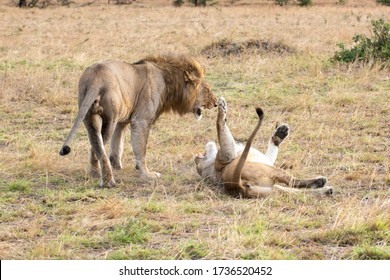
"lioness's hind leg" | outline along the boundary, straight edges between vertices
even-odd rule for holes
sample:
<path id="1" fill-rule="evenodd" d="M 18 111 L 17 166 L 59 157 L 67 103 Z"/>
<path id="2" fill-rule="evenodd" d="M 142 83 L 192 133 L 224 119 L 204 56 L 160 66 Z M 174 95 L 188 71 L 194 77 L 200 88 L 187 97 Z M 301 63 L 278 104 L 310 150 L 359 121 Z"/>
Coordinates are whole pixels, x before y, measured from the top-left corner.
<path id="1" fill-rule="evenodd" d="M 332 195 L 334 191 L 333 187 L 329 186 L 325 186 L 325 187 L 318 189 L 311 189 L 306 191 L 309 193 L 314 195 L 325 196 L 330 196 Z M 275 190 L 290 193 L 295 193 L 293 194 L 299 193 L 306 192 L 305 190 L 299 189 L 295 189 L 282 186 L 278 185 L 275 184 L 273 187 Z"/>
<path id="2" fill-rule="evenodd" d="M 271 137 L 268 142 L 268 146 L 267 151 L 264 155 L 274 164 L 278 156 L 279 150 L 279 146 L 283 141 L 283 140 L 287 138 L 290 129 L 287 124 L 284 124 L 277 126 Z"/>
<path id="3" fill-rule="evenodd" d="M 307 179 L 299 180 L 301 179 L 292 178 L 289 184 L 290 184 L 290 186 L 297 188 L 314 188 L 312 189 L 322 188 L 324 187 L 327 181 L 326 177 L 321 177 L 323 176 L 311 179 Z"/>
<path id="4" fill-rule="evenodd" d="M 272 171 L 272 177 L 274 181 L 275 179 L 275 183 L 281 183 L 291 186 L 289 187 L 300 188 L 314 188 L 312 189 L 320 188 L 324 187 L 327 181 L 326 177 L 321 176 L 321 177 L 306 179 L 299 179 L 291 175 L 287 172 L 279 168 L 273 167 L 268 167 L 273 170 Z"/>
<path id="5" fill-rule="evenodd" d="M 265 154 L 268 159 L 273 163 L 275 163 L 278 154 L 279 146 L 288 136 L 289 134 L 289 126 L 286 124 L 282 124 L 278 126 L 277 127 L 270 138 L 269 142 L 266 154 Z"/>
<path id="6" fill-rule="evenodd" d="M 271 138 L 272 141 L 275 146 L 278 146 L 288 137 L 290 128 L 289 128 L 288 124 L 280 124 L 282 125 L 278 125 L 273 134 Z"/>

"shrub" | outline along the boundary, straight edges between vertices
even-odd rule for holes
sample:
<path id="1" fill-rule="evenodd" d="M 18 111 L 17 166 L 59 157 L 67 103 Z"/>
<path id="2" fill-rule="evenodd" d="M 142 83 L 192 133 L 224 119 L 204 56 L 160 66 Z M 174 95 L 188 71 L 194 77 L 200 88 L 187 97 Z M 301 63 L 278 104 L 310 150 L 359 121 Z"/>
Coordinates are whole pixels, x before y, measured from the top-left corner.
<path id="1" fill-rule="evenodd" d="M 211 5 L 215 4 L 216 2 L 212 0 L 188 0 L 189 3 L 191 3 L 196 6 L 206 6 L 208 2 Z M 183 5 L 184 4 L 184 0 L 174 0 L 173 3 L 173 5 L 179 7 Z"/>
<path id="2" fill-rule="evenodd" d="M 298 0 L 298 5 L 301 6 L 308 6 L 312 4 L 312 0 Z"/>
<path id="3" fill-rule="evenodd" d="M 376 0 L 376 2 L 383 5 L 390 6 L 390 0 Z"/>
<path id="4" fill-rule="evenodd" d="M 283 6 L 288 4 L 289 0 L 275 0 L 275 3 L 278 5 Z"/>
<path id="5" fill-rule="evenodd" d="M 181 6 L 185 3 L 184 2 L 183 0 L 174 0 L 173 2 L 174 6 L 180 7 Z"/>
<path id="6" fill-rule="evenodd" d="M 339 43 L 338 46 L 340 50 L 335 52 L 332 60 L 337 61 L 348 63 L 357 61 L 368 62 L 373 62 L 380 61 L 387 62 L 390 58 L 390 24 L 385 22 L 382 18 L 378 20 L 372 20 L 371 23 L 373 27 L 372 38 L 370 38 L 364 35 L 358 34 L 353 37 L 353 40 L 355 44 L 351 49 L 347 49 L 343 43 Z"/>
<path id="7" fill-rule="evenodd" d="M 206 6 L 206 4 L 207 0 L 190 0 L 188 1 L 192 3 L 196 6 Z"/>

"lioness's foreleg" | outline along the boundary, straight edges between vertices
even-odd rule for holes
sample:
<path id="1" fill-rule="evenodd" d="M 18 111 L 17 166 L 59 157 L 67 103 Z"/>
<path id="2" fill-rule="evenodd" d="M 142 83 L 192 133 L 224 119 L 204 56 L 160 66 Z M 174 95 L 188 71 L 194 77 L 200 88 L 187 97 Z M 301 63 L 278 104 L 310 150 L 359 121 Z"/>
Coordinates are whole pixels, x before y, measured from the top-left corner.
<path id="1" fill-rule="evenodd" d="M 103 122 L 102 117 L 97 114 L 91 114 L 85 118 L 84 123 L 88 131 L 88 136 L 92 147 L 91 156 L 91 172 L 98 167 L 96 160 L 97 159 L 99 160 L 101 169 L 101 174 L 100 187 L 114 187 L 115 183 L 110 162 L 107 156 L 105 151 L 103 137 L 101 133 Z"/>
<path id="2" fill-rule="evenodd" d="M 222 165 L 226 165 L 232 161 L 236 156 L 236 144 L 234 139 L 227 125 L 227 121 L 226 117 L 227 111 L 227 104 L 224 98 L 220 97 L 218 100 L 218 105 L 217 128 L 218 140 L 220 148 L 217 154 L 216 161 L 217 163 L 221 163 Z"/>
<path id="3" fill-rule="evenodd" d="M 146 164 L 146 151 L 149 132 L 150 127 L 146 121 L 131 121 L 131 141 L 136 163 L 136 168 L 140 173 L 141 177 L 148 179 L 154 179 L 162 174 L 155 172 L 150 172 Z"/>
<path id="4" fill-rule="evenodd" d="M 122 165 L 121 161 L 124 149 L 124 134 L 127 128 L 128 124 L 126 123 L 118 123 L 116 127 L 110 141 L 110 161 L 113 168 L 117 170 L 121 170 L 122 169 Z"/>
<path id="5" fill-rule="evenodd" d="M 277 126 L 269 141 L 267 150 L 265 156 L 274 164 L 276 160 L 278 154 L 279 146 L 287 137 L 289 134 L 289 127 L 286 123 L 281 125 Z"/>

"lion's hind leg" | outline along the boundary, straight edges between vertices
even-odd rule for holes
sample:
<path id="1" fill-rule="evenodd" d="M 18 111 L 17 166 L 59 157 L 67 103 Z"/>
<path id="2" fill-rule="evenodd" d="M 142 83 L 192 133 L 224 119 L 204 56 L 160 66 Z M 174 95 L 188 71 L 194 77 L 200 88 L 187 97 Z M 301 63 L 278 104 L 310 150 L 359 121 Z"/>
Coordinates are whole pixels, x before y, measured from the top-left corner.
<path id="1" fill-rule="evenodd" d="M 100 173 L 100 187 L 112 187 L 116 184 L 114 179 L 112 170 L 111 165 L 106 153 L 104 146 L 105 140 L 108 136 L 109 132 L 103 131 L 103 136 L 102 134 L 103 120 L 101 116 L 97 114 L 89 114 L 84 121 L 84 123 L 88 131 L 88 136 L 92 147 L 90 160 L 91 166 L 92 175 L 97 172 L 101 168 Z M 98 167 L 100 163 L 100 168 Z"/>
<path id="2" fill-rule="evenodd" d="M 124 148 L 124 134 L 127 128 L 128 123 L 119 123 L 116 127 L 110 141 L 110 161 L 113 168 L 117 170 L 121 170 L 122 168 L 122 164 L 121 159 L 123 154 Z"/>
<path id="3" fill-rule="evenodd" d="M 101 171 L 99 159 L 97 157 L 94 151 L 94 148 L 91 148 L 90 155 L 90 175 L 95 178 L 99 178 L 101 175 Z"/>

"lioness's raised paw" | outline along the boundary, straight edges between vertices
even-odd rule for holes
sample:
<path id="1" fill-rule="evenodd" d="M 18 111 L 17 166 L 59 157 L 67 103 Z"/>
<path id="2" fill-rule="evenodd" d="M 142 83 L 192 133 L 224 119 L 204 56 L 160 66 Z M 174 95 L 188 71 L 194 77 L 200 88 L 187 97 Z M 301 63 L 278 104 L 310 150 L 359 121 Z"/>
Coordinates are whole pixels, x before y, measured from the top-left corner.
<path id="1" fill-rule="evenodd" d="M 222 97 L 218 97 L 218 101 L 217 102 L 219 111 L 222 113 L 226 114 L 227 112 L 227 104 L 226 100 Z"/>
<path id="2" fill-rule="evenodd" d="M 280 124 L 282 125 L 278 125 L 274 132 L 272 136 L 272 142 L 277 146 L 278 146 L 288 137 L 289 133 L 289 126 L 286 124 Z"/>

